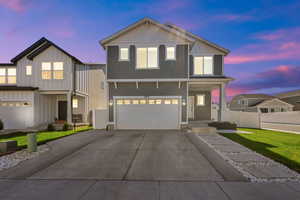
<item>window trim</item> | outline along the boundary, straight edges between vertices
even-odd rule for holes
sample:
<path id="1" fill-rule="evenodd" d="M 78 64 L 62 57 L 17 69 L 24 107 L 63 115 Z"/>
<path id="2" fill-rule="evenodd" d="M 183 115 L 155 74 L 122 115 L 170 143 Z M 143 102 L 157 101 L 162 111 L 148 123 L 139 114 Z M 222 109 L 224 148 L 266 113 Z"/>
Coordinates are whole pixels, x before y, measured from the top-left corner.
<path id="1" fill-rule="evenodd" d="M 138 70 L 149 70 L 156 69 L 160 69 L 159 62 L 159 47 L 157 46 L 151 46 L 147 47 L 143 46 L 138 46 L 140 47 L 136 47 L 135 55 L 136 53 L 135 60 L 135 69 Z M 138 48 L 146 48 L 147 50 L 147 67 L 145 68 L 141 68 L 137 66 L 137 61 L 138 57 L 137 54 Z M 148 49 L 150 48 L 156 48 L 157 50 L 157 67 L 148 67 Z"/>
<path id="2" fill-rule="evenodd" d="M 197 94 L 196 97 L 196 105 L 199 106 L 205 106 L 206 105 L 205 98 L 205 94 Z M 203 104 L 199 104 L 199 100 L 198 100 L 201 95 L 203 98 Z"/>
<path id="3" fill-rule="evenodd" d="M 214 73 L 215 75 L 214 70 L 214 56 L 216 55 L 193 55 L 193 75 L 191 76 L 200 76 L 198 77 L 205 76 L 215 76 Z M 212 57 L 212 73 L 210 74 L 205 74 L 204 71 L 204 57 Z M 197 57 L 203 57 L 203 64 L 202 68 L 203 70 L 203 74 L 195 74 L 195 58 Z"/>
<path id="4" fill-rule="evenodd" d="M 122 61 L 130 61 L 130 48 L 128 47 L 119 47 L 119 59 L 117 60 Z M 121 49 L 127 49 L 128 53 L 127 51 L 128 55 L 127 53 L 127 59 L 121 59 Z"/>
<path id="5" fill-rule="evenodd" d="M 165 60 L 169 60 L 173 61 L 176 60 L 176 46 L 166 46 L 165 49 Z M 168 53 L 167 49 L 170 48 L 174 48 L 174 58 L 169 58 L 166 56 L 168 55 L 167 51 Z"/>
<path id="6" fill-rule="evenodd" d="M 25 68 L 25 75 L 28 76 L 32 76 L 32 65 L 26 65 Z M 28 74 L 28 67 L 30 67 L 30 74 Z"/>

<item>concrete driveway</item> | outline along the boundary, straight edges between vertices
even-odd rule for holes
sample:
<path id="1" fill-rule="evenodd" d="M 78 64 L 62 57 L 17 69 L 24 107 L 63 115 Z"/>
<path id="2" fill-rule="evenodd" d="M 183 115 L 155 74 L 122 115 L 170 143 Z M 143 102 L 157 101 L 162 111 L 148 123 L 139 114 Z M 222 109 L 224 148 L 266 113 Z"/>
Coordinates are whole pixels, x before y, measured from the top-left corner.
<path id="1" fill-rule="evenodd" d="M 30 176 L 29 179 L 86 179 L 109 180 L 138 180 L 143 181 L 154 180 L 205 181 L 224 181 L 223 177 L 210 162 L 208 159 L 203 156 L 195 146 L 189 140 L 183 132 L 177 131 L 117 131 L 111 136 L 100 137 L 91 143 L 69 155 L 48 167 Z"/>

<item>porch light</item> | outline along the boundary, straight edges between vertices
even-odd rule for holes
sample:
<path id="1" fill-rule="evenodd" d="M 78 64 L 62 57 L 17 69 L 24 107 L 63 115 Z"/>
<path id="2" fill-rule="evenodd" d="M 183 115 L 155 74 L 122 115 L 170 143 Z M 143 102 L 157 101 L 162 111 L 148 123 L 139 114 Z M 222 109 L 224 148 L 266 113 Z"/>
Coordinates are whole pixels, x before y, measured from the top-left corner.
<path id="1" fill-rule="evenodd" d="M 186 106 L 186 102 L 185 99 L 182 99 L 182 105 L 185 106 Z"/>
<path id="2" fill-rule="evenodd" d="M 109 100 L 109 106 L 113 106 L 113 100 Z"/>

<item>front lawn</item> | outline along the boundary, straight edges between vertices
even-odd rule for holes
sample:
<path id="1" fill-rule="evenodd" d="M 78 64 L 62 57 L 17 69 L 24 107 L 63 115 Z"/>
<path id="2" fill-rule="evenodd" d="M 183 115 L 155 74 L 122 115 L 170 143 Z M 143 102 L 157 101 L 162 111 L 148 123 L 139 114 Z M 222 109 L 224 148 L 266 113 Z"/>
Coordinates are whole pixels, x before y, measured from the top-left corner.
<path id="1" fill-rule="evenodd" d="M 37 140 L 39 144 L 45 143 L 45 142 L 49 141 L 63 137 L 74 134 L 80 132 L 90 130 L 92 129 L 92 127 L 86 126 L 82 127 L 79 127 L 75 129 L 77 130 L 59 131 L 49 131 L 41 132 L 37 133 Z M 13 140 L 17 141 L 19 147 L 23 147 L 27 145 L 27 138 L 26 133 L 18 133 L 12 136 L 0 136 L 0 142 L 4 141 Z"/>
<path id="2" fill-rule="evenodd" d="M 239 130 L 247 131 L 253 134 L 231 134 L 225 133 L 221 134 L 221 135 L 245 146 L 253 150 L 270 158 L 279 162 L 300 173 L 300 135 L 275 131 L 258 129 L 239 128 Z"/>

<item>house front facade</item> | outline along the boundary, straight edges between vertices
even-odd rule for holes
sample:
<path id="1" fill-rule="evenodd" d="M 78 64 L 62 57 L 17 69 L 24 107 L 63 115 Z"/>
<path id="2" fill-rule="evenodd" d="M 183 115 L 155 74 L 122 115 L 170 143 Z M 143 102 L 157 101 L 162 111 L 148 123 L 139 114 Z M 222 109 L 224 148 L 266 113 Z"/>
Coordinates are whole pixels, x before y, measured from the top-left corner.
<path id="1" fill-rule="evenodd" d="M 145 18 L 100 41 L 101 46 L 106 50 L 107 56 L 106 74 L 108 98 L 108 124 L 116 129 L 178 129 L 192 121 L 208 121 L 212 120 L 211 110 L 212 100 L 212 90 L 219 89 L 220 104 L 219 115 L 219 120 L 222 120 L 222 116 L 226 106 L 225 85 L 233 79 L 224 75 L 224 58 L 229 52 L 228 50 L 171 24 L 161 24 L 149 18 Z"/>
<path id="2" fill-rule="evenodd" d="M 106 106 L 105 98 L 100 98 L 95 104 L 93 95 L 88 95 L 92 92 L 100 94 L 104 94 L 104 88 L 101 88 L 101 82 L 105 78 L 103 69 L 105 65 L 90 65 L 82 62 L 46 38 L 42 38 L 11 60 L 11 63 L 4 63 L 0 64 L 0 118 L 4 123 L 4 129 L 17 129 L 35 127 L 55 122 L 67 122 L 70 124 L 74 122 L 82 123 L 86 123 L 90 121 L 90 113 L 92 109 Z M 92 75 L 98 73 L 100 75 L 96 77 Z"/>

